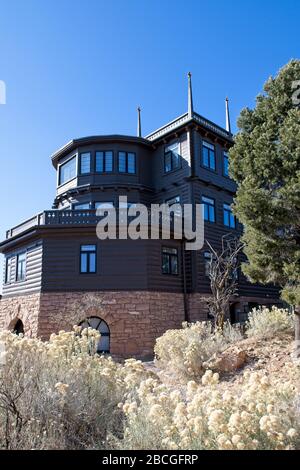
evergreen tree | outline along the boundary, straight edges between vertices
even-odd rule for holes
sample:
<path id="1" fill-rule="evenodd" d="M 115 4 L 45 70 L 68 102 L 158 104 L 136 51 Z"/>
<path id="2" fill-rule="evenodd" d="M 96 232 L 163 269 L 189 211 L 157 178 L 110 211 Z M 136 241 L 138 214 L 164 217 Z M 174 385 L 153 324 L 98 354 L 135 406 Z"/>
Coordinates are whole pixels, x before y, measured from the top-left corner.
<path id="1" fill-rule="evenodd" d="M 235 138 L 235 144 L 230 152 L 230 171 L 239 186 L 235 200 L 234 211 L 244 226 L 243 240 L 248 261 L 243 266 L 243 271 L 252 282 L 275 283 L 280 286 L 282 298 L 295 307 L 295 335 L 299 354 L 300 346 L 300 106 L 300 60 L 293 60 L 280 70 L 276 77 L 268 79 L 264 86 L 264 92 L 257 97 L 256 106 L 252 111 L 248 108 L 243 109 L 238 120 L 239 131 Z"/>

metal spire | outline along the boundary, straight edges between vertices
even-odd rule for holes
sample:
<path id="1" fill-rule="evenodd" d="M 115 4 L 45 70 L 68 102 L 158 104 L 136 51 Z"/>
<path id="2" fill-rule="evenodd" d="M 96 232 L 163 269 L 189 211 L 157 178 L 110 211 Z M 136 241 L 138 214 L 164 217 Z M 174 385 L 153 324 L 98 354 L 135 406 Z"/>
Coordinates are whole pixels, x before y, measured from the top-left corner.
<path id="1" fill-rule="evenodd" d="M 227 96 L 225 100 L 226 117 L 226 127 L 227 133 L 228 131 L 231 135 L 231 126 L 230 122 L 229 105 L 229 101 Z"/>
<path id="2" fill-rule="evenodd" d="M 137 135 L 138 137 L 142 137 L 141 126 L 141 109 L 139 106 L 137 109 L 138 114 L 137 131 Z"/>
<path id="3" fill-rule="evenodd" d="M 193 100 L 192 91 L 191 72 L 188 72 L 188 117 L 191 118 L 192 118 L 193 112 Z"/>

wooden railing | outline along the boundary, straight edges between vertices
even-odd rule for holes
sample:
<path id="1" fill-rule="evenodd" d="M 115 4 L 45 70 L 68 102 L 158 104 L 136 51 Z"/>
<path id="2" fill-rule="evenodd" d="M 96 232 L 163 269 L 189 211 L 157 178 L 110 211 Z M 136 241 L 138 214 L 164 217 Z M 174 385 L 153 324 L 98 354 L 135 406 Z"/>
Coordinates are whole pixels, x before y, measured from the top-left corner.
<path id="1" fill-rule="evenodd" d="M 96 210 L 49 210 L 38 214 L 35 216 L 14 227 L 6 232 L 6 239 L 9 239 L 27 231 L 28 230 L 38 226 L 55 225 L 96 225 L 105 215 L 99 216 L 96 214 Z M 149 208 L 148 210 L 149 224 L 151 219 L 151 213 Z M 128 217 L 128 221 L 132 220 L 133 217 Z M 173 226 L 173 218 L 171 218 L 171 223 Z M 160 215 L 160 222 L 162 219 Z M 121 221 L 123 220 L 121 215 Z"/>

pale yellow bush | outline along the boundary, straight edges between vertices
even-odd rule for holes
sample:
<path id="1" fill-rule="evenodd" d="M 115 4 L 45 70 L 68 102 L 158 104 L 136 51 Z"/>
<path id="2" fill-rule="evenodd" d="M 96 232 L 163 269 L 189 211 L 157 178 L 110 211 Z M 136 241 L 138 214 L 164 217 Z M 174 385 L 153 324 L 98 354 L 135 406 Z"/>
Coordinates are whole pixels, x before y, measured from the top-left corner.
<path id="1" fill-rule="evenodd" d="M 183 329 L 169 330 L 161 337 L 156 340 L 155 350 L 155 354 L 160 366 L 167 369 L 173 373 L 178 377 L 186 379 L 192 378 L 199 379 L 206 369 L 205 363 L 216 354 L 226 349 L 230 343 L 237 341 L 242 339 L 241 333 L 229 324 L 226 324 L 223 332 L 218 329 L 213 329 L 211 322 L 198 322 L 191 324 L 183 323 Z"/>
<path id="2" fill-rule="evenodd" d="M 208 370 L 203 376 L 201 385 L 191 380 L 184 391 L 171 390 L 165 385 L 151 379 L 142 382 L 137 390 L 136 396 L 129 399 L 123 404 L 123 410 L 127 417 L 127 423 L 123 440 L 119 440 L 118 447 L 124 449 L 172 449 L 187 450 L 216 449 L 220 450 L 267 449 L 298 449 L 300 444 L 299 391 L 296 386 L 299 371 L 295 365 L 286 366 L 286 376 L 291 377 L 283 383 L 281 379 L 271 380 L 263 371 L 257 372 L 246 371 L 232 387 L 225 389 L 218 384 L 218 374 Z"/>
<path id="3" fill-rule="evenodd" d="M 293 315 L 286 310 L 273 306 L 271 309 L 263 307 L 257 309 L 253 309 L 249 314 L 249 318 L 246 324 L 246 335 L 249 337 L 253 337 L 259 339 L 265 339 L 270 338 L 277 334 L 281 332 L 292 332 L 294 325 Z"/>
<path id="4" fill-rule="evenodd" d="M 123 411 L 117 405 L 123 398 L 143 377 L 141 365 L 138 361 L 128 361 L 125 366 L 118 365 L 112 359 L 94 354 L 99 335 L 96 330 L 86 329 L 80 336 L 78 328 L 72 332 L 61 332 L 57 335 L 52 335 L 49 342 L 43 342 L 37 339 L 23 338 L 8 332 L 0 333 L 2 348 L 0 371 L 0 448 L 13 449 L 44 449 L 107 448 L 106 439 L 108 432 L 119 435 L 122 430 Z"/>

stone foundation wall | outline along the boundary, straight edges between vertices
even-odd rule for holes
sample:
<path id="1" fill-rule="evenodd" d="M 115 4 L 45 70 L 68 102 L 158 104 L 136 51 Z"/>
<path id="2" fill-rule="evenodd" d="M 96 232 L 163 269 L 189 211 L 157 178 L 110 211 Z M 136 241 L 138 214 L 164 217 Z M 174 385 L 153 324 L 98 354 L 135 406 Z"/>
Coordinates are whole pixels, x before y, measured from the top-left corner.
<path id="1" fill-rule="evenodd" d="M 31 337 L 40 337 L 47 340 L 52 333 L 56 333 L 60 330 L 69 330 L 89 317 L 94 316 L 101 318 L 107 323 L 110 329 L 110 350 L 111 354 L 122 357 L 146 357 L 152 355 L 156 338 L 162 335 L 167 329 L 180 328 L 182 323 L 185 319 L 184 312 L 184 297 L 182 293 L 170 293 L 143 291 L 107 291 L 90 293 L 78 292 L 41 293 L 4 299 L 0 300 L 0 328 L 13 330 L 18 318 L 23 322 L 25 334 Z M 191 322 L 208 320 L 208 310 L 205 300 L 204 295 L 195 293 L 187 295 L 187 303 L 189 311 L 189 318 Z M 235 299 L 237 310 L 242 310 L 247 303 L 257 301 L 262 304 L 279 303 L 270 299 L 241 298 Z"/>
<path id="2" fill-rule="evenodd" d="M 40 309 L 40 305 L 41 293 L 29 295 L 12 297 L 5 299 L 1 299 L 0 304 L 0 329 L 6 329 L 13 330 L 18 320 L 21 320 L 24 326 L 24 333 L 30 337 L 36 337 L 38 333 L 38 321 Z"/>

